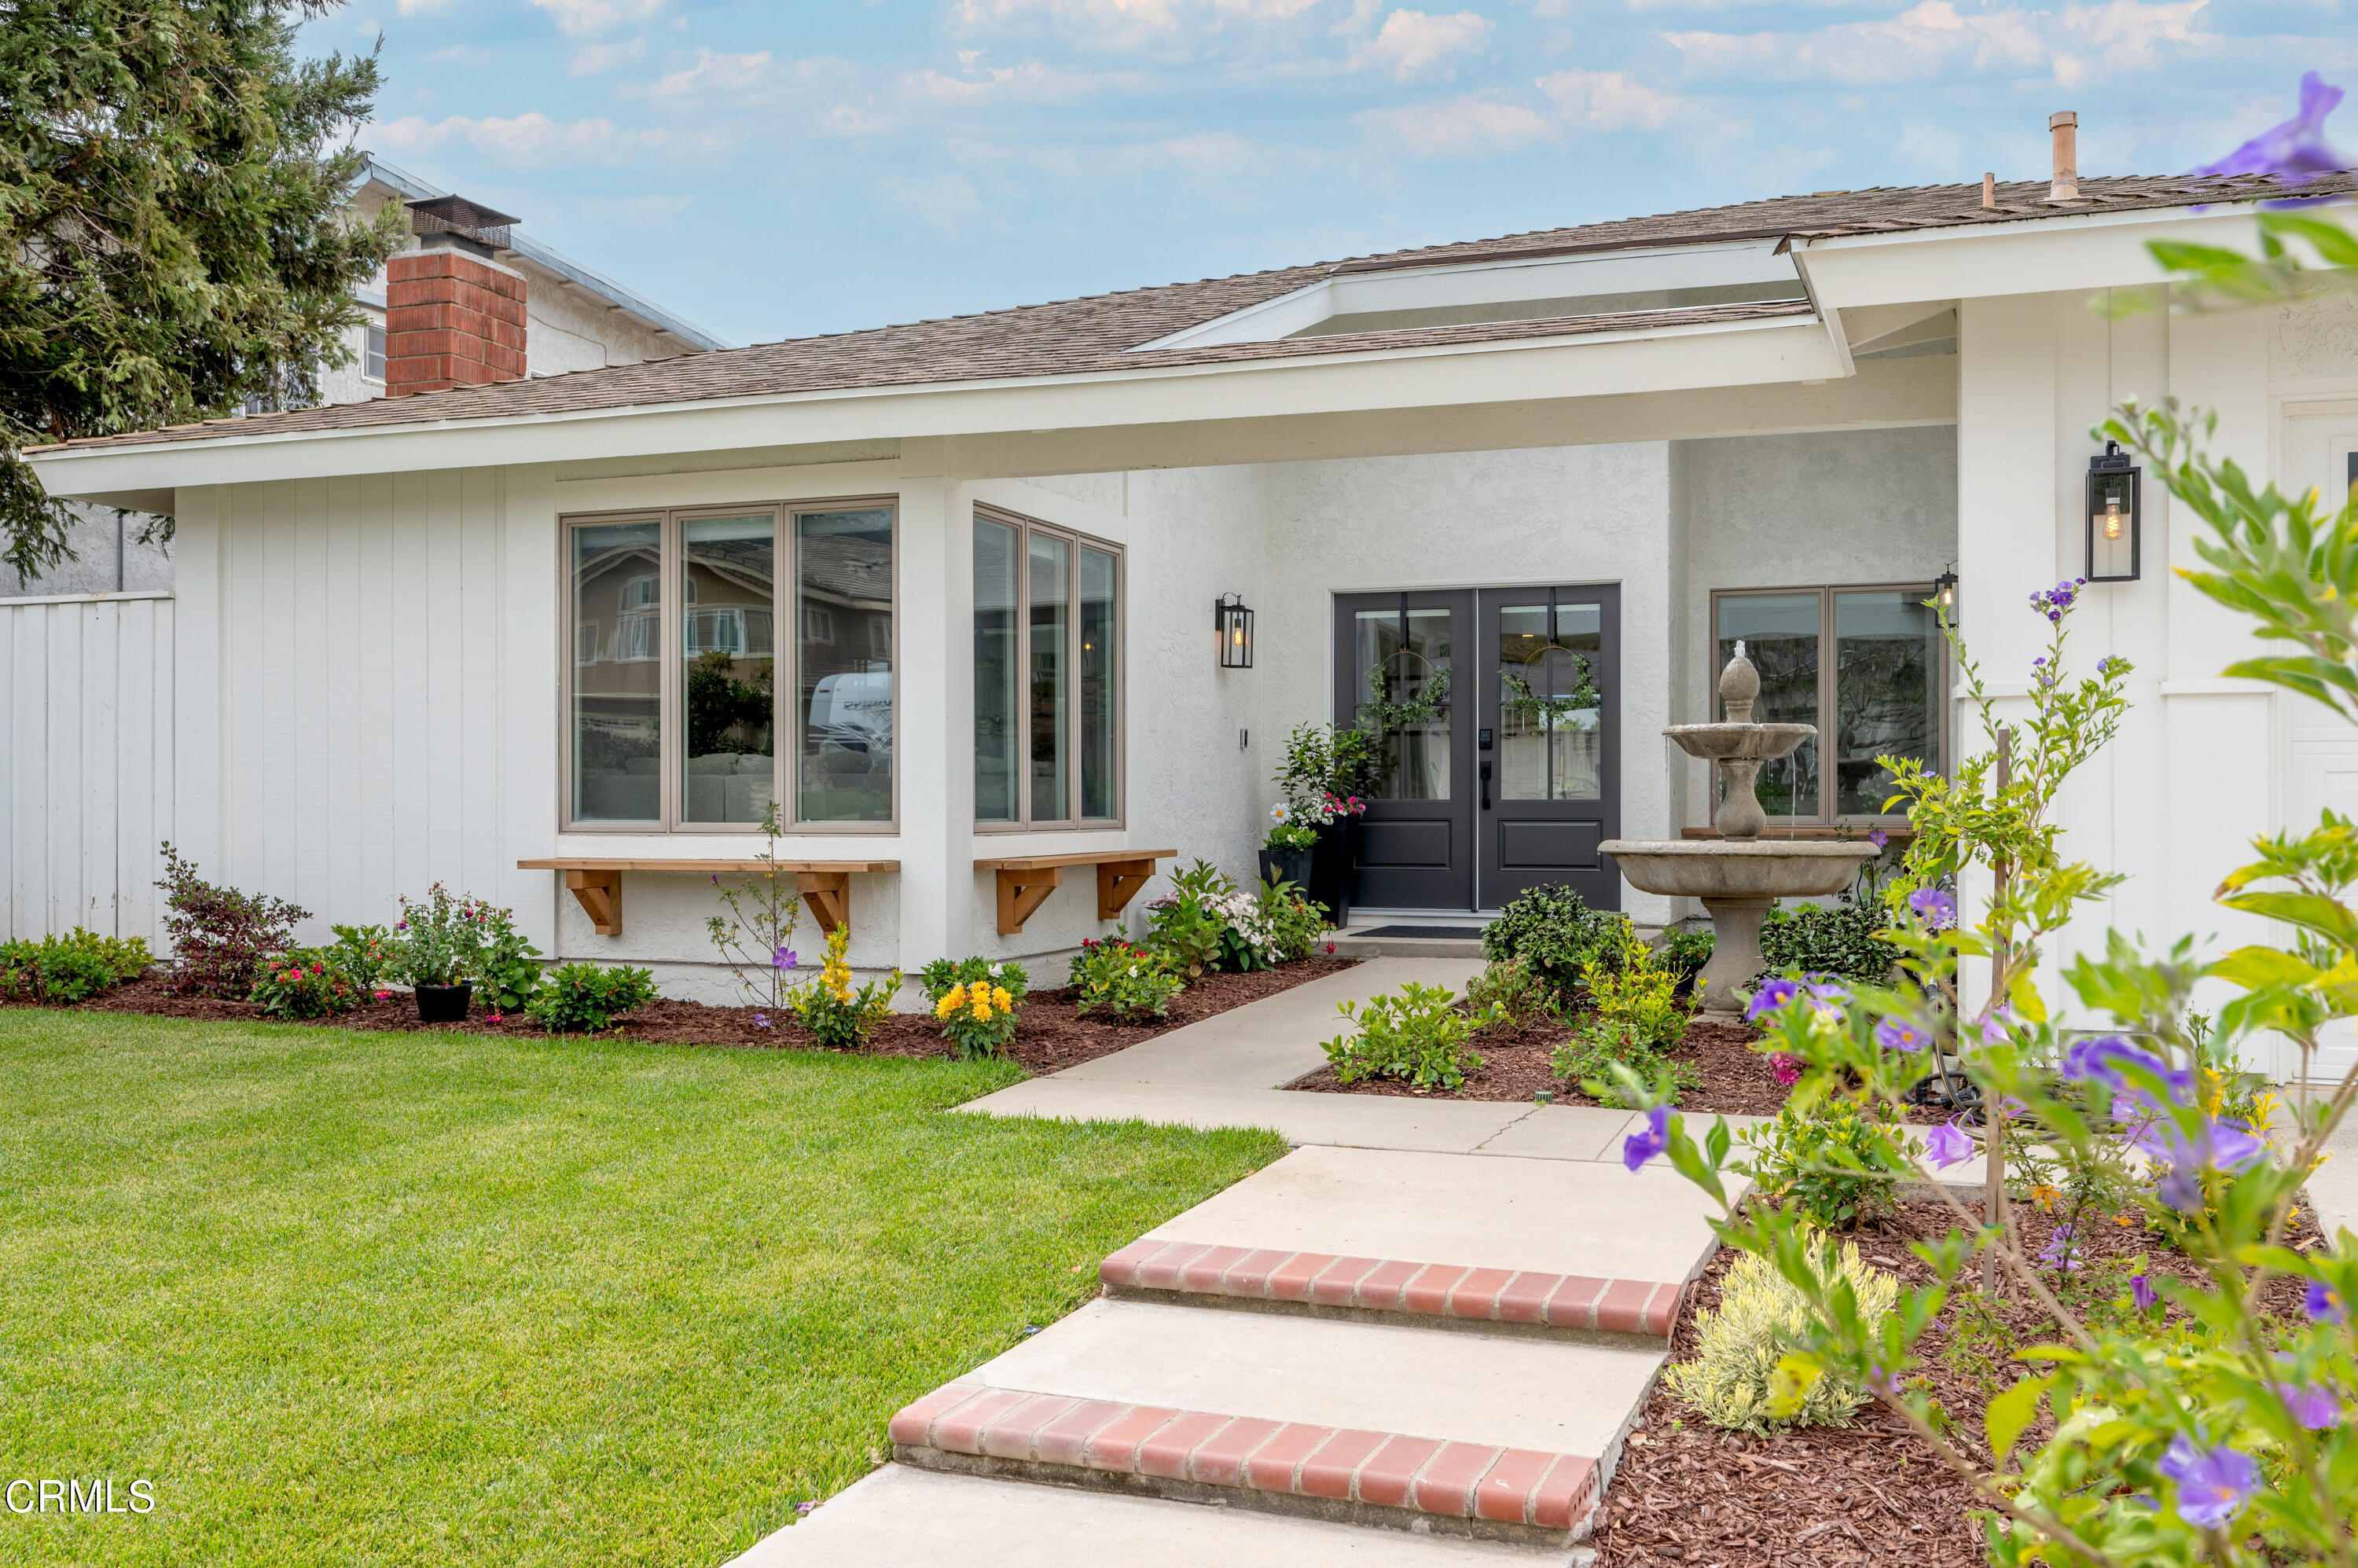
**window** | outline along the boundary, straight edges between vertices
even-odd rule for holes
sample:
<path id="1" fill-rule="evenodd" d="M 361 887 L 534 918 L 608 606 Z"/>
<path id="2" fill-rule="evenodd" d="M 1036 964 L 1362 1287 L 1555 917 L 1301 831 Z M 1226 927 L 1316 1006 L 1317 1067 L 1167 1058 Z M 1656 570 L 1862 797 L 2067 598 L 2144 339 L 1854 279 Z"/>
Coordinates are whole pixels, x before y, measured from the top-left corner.
<path id="1" fill-rule="evenodd" d="M 978 513 L 973 524 L 977 822 L 1008 826 L 1112 825 L 1121 815 L 1120 757 L 1120 552 L 1028 520 Z"/>
<path id="2" fill-rule="evenodd" d="M 1812 724 L 1819 733 L 1788 758 L 1763 765 L 1758 794 L 1774 826 L 1831 826 L 1836 821 L 1883 816 L 1893 777 L 1879 757 L 1911 757 L 1936 770 L 1943 763 L 1945 669 L 1937 618 L 1925 605 L 1933 587 L 1923 585 L 1719 592 L 1713 600 L 1716 654 L 1710 675 L 1715 695 L 1716 675 L 1741 640 L 1762 679 L 1755 720 Z"/>
<path id="3" fill-rule="evenodd" d="M 362 373 L 364 378 L 381 383 L 385 379 L 387 341 L 385 329 L 381 325 L 372 325 L 366 327 Z"/>
<path id="4" fill-rule="evenodd" d="M 893 511 L 888 503 L 751 509 L 568 521 L 568 622 L 575 654 L 568 694 L 566 827 L 742 832 L 758 826 L 773 804 L 786 804 L 789 826 L 888 827 L 893 819 Z M 791 588 L 803 636 L 790 651 L 778 648 L 780 595 Z M 853 617 L 858 658 L 843 658 L 831 645 L 836 617 Z"/>

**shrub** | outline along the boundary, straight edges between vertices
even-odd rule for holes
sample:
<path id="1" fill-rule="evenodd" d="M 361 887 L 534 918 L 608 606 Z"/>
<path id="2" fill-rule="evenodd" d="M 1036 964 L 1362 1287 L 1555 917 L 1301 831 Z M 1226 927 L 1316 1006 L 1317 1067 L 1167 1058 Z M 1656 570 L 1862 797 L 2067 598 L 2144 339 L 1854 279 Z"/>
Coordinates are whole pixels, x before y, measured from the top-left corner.
<path id="1" fill-rule="evenodd" d="M 1422 1090 L 1438 1087 L 1454 1092 L 1462 1087 L 1466 1075 L 1482 1067 L 1483 1058 L 1465 1044 L 1476 1030 L 1504 1020 L 1504 1011 L 1494 1004 L 1471 1013 L 1456 1010 L 1455 995 L 1446 987 L 1406 982 L 1399 995 L 1379 995 L 1362 1003 L 1347 1000 L 1337 1004 L 1341 1015 L 1357 1025 L 1357 1033 L 1338 1036 L 1322 1045 L 1339 1083 L 1347 1085 L 1375 1077 L 1404 1078 Z"/>
<path id="2" fill-rule="evenodd" d="M 1240 890 L 1234 881 L 1217 868 L 1199 860 L 1187 871 L 1173 874 L 1173 891 L 1149 906 L 1147 944 L 1169 955 L 1174 969 L 1190 980 L 1207 970 L 1249 971 L 1272 966 L 1280 960 L 1278 938 L 1263 900 Z"/>
<path id="3" fill-rule="evenodd" d="M 1666 1054 L 1682 1044 L 1693 1011 L 1692 1004 L 1679 1000 L 1680 975 L 1662 965 L 1625 924 L 1617 947 L 1599 949 L 1582 968 L 1583 982 L 1600 1022 L 1627 1029 L 1652 1053 Z"/>
<path id="4" fill-rule="evenodd" d="M 1795 1206 L 1819 1224 L 1834 1230 L 1851 1230 L 1862 1217 L 1887 1205 L 1894 1179 L 1908 1171 L 1909 1162 L 1881 1108 L 1838 1097 L 1815 1098 L 1805 1104 L 1798 1095 L 1784 1105 L 1772 1121 L 1747 1129 L 1741 1136 L 1753 1152 L 1752 1166 L 1757 1187 L 1763 1196 Z"/>
<path id="5" fill-rule="evenodd" d="M 81 926 L 68 933 L 0 944 L 0 997 L 16 997 L 63 1004 L 74 1003 L 144 974 L 153 962 L 143 938 L 114 938 Z"/>
<path id="6" fill-rule="evenodd" d="M 393 969 L 398 953 L 394 932 L 383 925 L 334 925 L 330 927 L 338 940 L 323 950 L 331 965 L 366 992 L 376 992 Z"/>
<path id="7" fill-rule="evenodd" d="M 830 1049 L 852 1049 L 861 1044 L 888 1013 L 902 979 L 901 970 L 893 969 L 888 981 L 872 982 L 853 990 L 847 957 L 849 926 L 839 924 L 828 934 L 826 957 L 819 978 L 789 992 L 789 1002 L 800 1022 L 809 1029 L 821 1045 Z"/>
<path id="8" fill-rule="evenodd" d="M 166 892 L 166 930 L 175 956 L 171 985 L 176 991 L 242 1000 L 249 996 L 256 975 L 268 960 L 293 946 L 293 927 L 309 913 L 293 903 L 265 895 L 253 895 L 205 882 L 168 842 L 162 846 L 167 875 L 155 885 Z"/>
<path id="9" fill-rule="evenodd" d="M 539 986 L 524 1004 L 524 1010 L 549 1033 L 597 1033 L 611 1026 L 616 1017 L 655 1000 L 657 993 L 650 970 L 624 966 L 603 968 L 581 961 L 559 966 L 543 975 Z"/>
<path id="10" fill-rule="evenodd" d="M 1170 1001 L 1184 989 L 1184 982 L 1172 968 L 1173 961 L 1167 953 L 1116 939 L 1086 942 L 1071 964 L 1067 981 L 1077 993 L 1076 1013 L 1102 1011 L 1119 1016 L 1165 1015 Z"/>
<path id="11" fill-rule="evenodd" d="M 983 983 L 1007 991 L 1013 1001 L 1020 1004 L 1028 995 L 1029 976 L 1022 966 L 1011 961 L 993 961 L 979 956 L 960 960 L 938 959 L 927 964 L 919 974 L 920 983 L 930 1003 L 938 1004 L 953 988 Z"/>
<path id="12" fill-rule="evenodd" d="M 1547 989 L 1540 982 L 1527 958 L 1516 957 L 1490 963 L 1468 983 L 1466 997 L 1469 1006 L 1477 1010 L 1497 1007 L 1507 1019 L 1518 1024 L 1533 1023 L 1552 1014 L 1552 999 Z"/>
<path id="13" fill-rule="evenodd" d="M 1673 926 L 1667 931 L 1657 955 L 1659 963 L 1677 975 L 1681 986 L 1691 984 L 1708 963 L 1714 947 L 1714 933 L 1707 927 Z"/>
<path id="14" fill-rule="evenodd" d="M 1570 1038 L 1554 1050 L 1550 1064 L 1557 1077 L 1577 1082 L 1602 1105 L 1640 1109 L 1640 1103 L 1614 1070 L 1617 1065 L 1626 1067 L 1667 1103 L 1675 1103 L 1679 1093 L 1699 1087 L 1700 1077 L 1693 1063 L 1669 1058 L 1633 1026 L 1625 1022 L 1592 1018 L 1574 1027 Z"/>
<path id="15" fill-rule="evenodd" d="M 1870 984 L 1887 983 L 1898 952 L 1875 936 L 1886 925 L 1882 911 L 1875 904 L 1855 901 L 1846 893 L 1841 902 L 1829 905 L 1808 905 L 1770 911 L 1764 921 L 1759 945 L 1768 971 L 1777 974 L 1824 974 Z"/>
<path id="16" fill-rule="evenodd" d="M 336 966 L 331 948 L 297 948 L 263 968 L 254 979 L 250 997 L 266 1016 L 294 1019 L 318 1018 L 349 1011 L 358 1005 L 366 993 L 361 984 Z"/>
<path id="17" fill-rule="evenodd" d="M 1272 962 L 1294 961 L 1308 956 L 1329 924 L 1330 912 L 1324 905 L 1310 901 L 1297 885 L 1274 876 L 1257 889 L 1260 917 L 1270 939 L 1270 956 Z"/>
<path id="18" fill-rule="evenodd" d="M 1623 914 L 1589 909 L 1577 892 L 1566 885 L 1545 885 L 1529 890 L 1509 902 L 1484 931 L 1485 955 L 1493 962 L 1522 957 L 1552 998 L 1558 1011 L 1568 1011 L 1577 999 L 1583 969 L 1601 949 L 1617 952 L 1631 923 Z"/>
<path id="19" fill-rule="evenodd" d="M 1798 1405 L 1791 1400 L 1792 1372 L 1779 1373 L 1790 1346 L 1803 1338 L 1815 1317 L 1806 1297 L 1761 1255 L 1742 1253 L 1724 1278 L 1720 1307 L 1697 1314 L 1700 1342 L 1696 1358 L 1669 1368 L 1669 1385 L 1715 1427 L 1758 1434 L 1774 1433 L 1792 1426 L 1845 1425 L 1867 1398 L 1859 1385 L 1833 1371 L 1823 1372 L 1799 1389 Z M 1871 1328 L 1891 1312 L 1897 1294 L 1897 1278 L 1865 1263 L 1854 1243 L 1844 1242 L 1837 1255 L 1822 1259 L 1820 1269 L 1848 1283 L 1857 1299 L 1860 1319 Z M 1789 1385 L 1780 1400 L 1780 1381 Z"/>
<path id="20" fill-rule="evenodd" d="M 718 873 L 711 878 L 727 915 L 710 915 L 706 926 L 721 961 L 735 976 L 741 994 L 749 1004 L 779 1012 L 792 1006 L 793 986 L 788 978 L 799 964 L 794 943 L 802 908 L 795 872 L 780 864 L 778 840 L 784 828 L 777 803 L 767 806 L 762 826 L 765 847 L 754 860 L 760 869 L 736 885 L 725 883 Z"/>

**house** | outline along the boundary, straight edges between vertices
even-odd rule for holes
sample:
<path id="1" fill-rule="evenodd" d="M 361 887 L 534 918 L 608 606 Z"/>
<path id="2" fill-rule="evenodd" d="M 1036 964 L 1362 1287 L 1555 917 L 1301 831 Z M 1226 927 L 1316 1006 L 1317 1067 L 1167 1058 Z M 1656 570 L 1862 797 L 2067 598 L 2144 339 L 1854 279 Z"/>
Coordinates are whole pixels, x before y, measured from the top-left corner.
<path id="1" fill-rule="evenodd" d="M 539 376 L 714 351 L 728 344 L 613 280 L 509 227 L 484 258 L 525 282 L 524 374 Z M 75 557 L 35 578 L 0 572 L 0 600 L 87 593 L 165 592 L 173 587 L 169 546 L 140 539 L 148 520 L 99 507 L 86 510 L 68 535 Z M 388 381 L 387 276 L 382 271 L 352 297 L 365 320 L 345 335 L 352 362 L 322 371 L 319 401 L 330 405 L 410 395 L 427 384 L 395 362 Z M 388 202 L 428 209 L 460 200 L 371 155 L 348 206 L 357 221 L 371 222 Z M 412 227 L 438 221 L 422 212 L 412 219 Z M 267 412 L 257 403 L 248 413 Z"/>
<path id="2" fill-rule="evenodd" d="M 2358 300 L 2234 314 L 2100 316 L 2091 297 L 2158 280 L 2151 239 L 2246 243 L 2268 176 L 2073 178 L 2061 139 L 2052 178 L 1791 196 L 600 369 L 79 442 L 32 455 L 52 490 L 102 503 L 174 506 L 181 526 L 169 832 L 211 872 L 341 920 L 377 919 L 437 877 L 507 903 L 548 953 L 647 964 L 683 994 L 720 994 L 704 936 L 711 863 L 752 856 L 772 801 L 816 902 L 849 919 L 854 964 L 870 972 L 969 952 L 1048 960 L 1097 934 L 1161 849 L 1249 871 L 1287 731 L 1305 720 L 1381 719 L 1392 767 L 1362 835 L 1359 903 L 1382 912 L 1481 911 L 1545 880 L 1660 922 L 1689 912 L 1624 887 L 1599 841 L 1680 836 L 1709 821 L 1708 780 L 1659 733 L 1713 714 L 1715 672 L 1740 638 L 1764 672 L 1763 717 L 1813 722 L 1821 736 L 1765 785 L 1779 830 L 1823 834 L 1876 821 L 1891 752 L 1941 762 L 1976 740 L 1960 728 L 1929 597 L 1948 594 L 1994 690 L 2017 704 L 2046 625 L 2023 601 L 2062 578 L 2098 577 L 2073 623 L 2072 660 L 2133 659 L 2130 719 L 2063 803 L 2073 849 L 2128 878 L 2073 934 L 2241 931 L 2209 893 L 2252 835 L 2353 804 L 2358 739 L 2320 709 L 2217 672 L 2249 646 L 2244 624 L 2174 579 L 2194 524 L 2148 482 L 2125 549 L 2091 523 L 2091 428 L 2120 398 L 2174 396 L 2219 409 L 2219 448 L 2286 485 L 2341 484 L 2358 441 Z M 1250 668 L 1226 667 L 1214 628 L 1225 595 L 1254 612 Z M 1590 683 L 1595 721 L 1538 721 Z"/>

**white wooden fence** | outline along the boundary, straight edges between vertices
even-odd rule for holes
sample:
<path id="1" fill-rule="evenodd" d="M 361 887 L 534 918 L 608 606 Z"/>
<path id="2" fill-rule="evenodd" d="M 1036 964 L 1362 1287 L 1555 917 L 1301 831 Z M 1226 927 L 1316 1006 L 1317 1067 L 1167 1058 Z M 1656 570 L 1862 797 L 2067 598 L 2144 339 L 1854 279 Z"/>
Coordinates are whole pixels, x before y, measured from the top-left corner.
<path id="1" fill-rule="evenodd" d="M 109 935 L 144 937 L 160 950 L 157 845 L 173 835 L 174 602 L 168 591 L 0 600 L 0 937 L 22 937 L 83 925 Z"/>

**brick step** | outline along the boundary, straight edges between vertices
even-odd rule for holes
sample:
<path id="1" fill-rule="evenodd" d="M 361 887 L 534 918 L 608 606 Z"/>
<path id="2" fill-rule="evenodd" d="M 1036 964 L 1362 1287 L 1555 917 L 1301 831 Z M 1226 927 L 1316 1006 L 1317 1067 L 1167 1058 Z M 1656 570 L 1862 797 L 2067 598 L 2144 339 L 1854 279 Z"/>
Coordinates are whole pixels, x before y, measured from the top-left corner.
<path id="1" fill-rule="evenodd" d="M 1660 1342 L 1435 1333 L 1407 1319 L 1346 1321 L 1100 1298 L 900 1413 L 891 1426 L 896 1457 L 914 1466 L 1539 1546 L 1562 1547 L 1584 1534 L 1627 1433 L 1665 1357 Z"/>
<path id="2" fill-rule="evenodd" d="M 1193 1500 L 1234 1500 L 1239 1492 L 1271 1511 L 1540 1544 L 1567 1543 L 1586 1526 L 1600 1495 L 1600 1467 L 1594 1457 L 1113 1401 L 957 1381 L 897 1413 L 890 1425 L 896 1458 L 919 1467 Z"/>
<path id="3" fill-rule="evenodd" d="M 1448 1263 L 1357 1257 L 1149 1238 L 1123 1249 L 1100 1263 L 1099 1280 L 1110 1295 L 1130 1299 L 1347 1314 L 1391 1314 L 1424 1321 L 1433 1326 L 1501 1328 L 1635 1336 L 1666 1343 L 1677 1321 L 1685 1281 L 1629 1281 Z"/>

